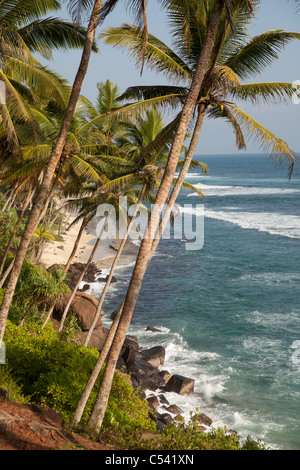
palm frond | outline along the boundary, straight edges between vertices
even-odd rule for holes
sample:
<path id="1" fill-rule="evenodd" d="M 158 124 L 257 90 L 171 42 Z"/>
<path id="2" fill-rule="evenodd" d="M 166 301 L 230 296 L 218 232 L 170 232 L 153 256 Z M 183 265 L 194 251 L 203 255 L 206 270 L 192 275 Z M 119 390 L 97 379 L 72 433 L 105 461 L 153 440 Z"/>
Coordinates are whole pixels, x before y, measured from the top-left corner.
<path id="1" fill-rule="evenodd" d="M 263 82 L 259 83 L 253 83 L 241 84 L 237 86 L 232 87 L 230 94 L 235 98 L 241 100 L 245 100 L 253 102 L 255 104 L 261 103 L 268 104 L 273 104 L 279 100 L 283 101 L 287 101 L 288 97 L 290 99 L 295 91 L 292 83 L 282 82 Z"/>
<path id="2" fill-rule="evenodd" d="M 225 64 L 229 67 L 239 76 L 244 79 L 254 74 L 258 74 L 262 72 L 273 63 L 274 60 L 278 59 L 278 54 L 287 44 L 295 39 L 300 39 L 300 33 L 291 32 L 287 32 L 283 30 L 272 30 L 264 33 L 253 38 L 246 45 L 242 45 L 231 57 L 229 57 Z"/>
<path id="3" fill-rule="evenodd" d="M 288 165 L 289 177 L 291 178 L 296 160 L 296 154 L 291 150 L 286 142 L 279 138 L 246 113 L 237 107 L 229 103 L 226 104 L 232 109 L 232 111 L 240 125 L 248 135 L 248 137 L 253 139 L 259 146 L 262 150 L 270 154 L 270 157 L 279 165 Z"/>
<path id="4" fill-rule="evenodd" d="M 71 23 L 54 18 L 45 18 L 47 19 L 37 20 L 29 24 L 18 30 L 19 35 L 21 36 L 28 47 L 30 51 L 39 53 L 43 57 L 47 59 L 52 59 L 52 50 L 61 48 L 66 50 L 82 48 L 85 42 L 86 32 L 85 28 L 75 25 Z M 93 49 L 94 52 L 98 52 L 98 47 L 94 42 Z"/>
<path id="5" fill-rule="evenodd" d="M 246 145 L 244 135 L 239 122 L 236 117 L 231 111 L 227 105 L 223 102 L 215 103 L 215 106 L 209 108 L 207 112 L 207 116 L 214 119 L 219 118 L 223 119 L 231 125 L 235 135 L 236 139 L 236 145 L 239 150 L 245 149 Z"/>
<path id="6" fill-rule="evenodd" d="M 164 74 L 167 78 L 171 78 L 175 80 L 190 80 L 192 77 L 192 72 L 182 59 L 177 55 L 164 43 L 154 36 L 149 34 L 145 50 L 145 64 Z M 105 30 L 100 36 L 106 44 L 112 45 L 114 47 L 119 47 L 128 52 L 130 57 L 136 57 L 140 50 L 141 45 L 140 30 L 138 27 L 128 24 L 124 24 L 120 27 L 112 27 Z"/>

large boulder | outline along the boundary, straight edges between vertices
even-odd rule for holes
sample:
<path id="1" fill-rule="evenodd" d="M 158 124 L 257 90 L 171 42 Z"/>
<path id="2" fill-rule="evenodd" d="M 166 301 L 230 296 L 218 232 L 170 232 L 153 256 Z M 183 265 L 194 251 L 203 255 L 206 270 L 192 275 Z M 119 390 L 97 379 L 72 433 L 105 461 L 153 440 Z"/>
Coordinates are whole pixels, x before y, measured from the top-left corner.
<path id="1" fill-rule="evenodd" d="M 194 388 L 194 380 L 180 375 L 175 374 L 171 376 L 164 389 L 165 392 L 173 392 L 177 393 L 181 395 L 187 394 L 193 392 Z"/>
<path id="2" fill-rule="evenodd" d="M 147 390 L 156 391 L 154 390 L 160 389 L 164 386 L 164 382 L 162 378 L 156 373 L 151 374 L 151 375 L 136 373 L 132 374 L 131 373 L 131 377 L 134 388 L 140 388 L 143 390 Z"/>
<path id="3" fill-rule="evenodd" d="M 95 297 L 89 294 L 82 292 L 77 292 L 72 302 L 69 312 L 75 314 L 78 320 L 83 331 L 89 330 L 95 316 L 97 307 L 99 302 Z M 53 318 L 59 321 L 61 320 L 65 307 L 71 295 L 70 291 L 63 296 L 61 297 L 54 310 L 53 314 Z M 96 324 L 96 328 L 101 326 L 101 315 Z"/>
<path id="4" fill-rule="evenodd" d="M 165 348 L 162 346 L 155 346 L 151 348 L 150 349 L 142 350 L 140 354 L 141 359 L 148 362 L 155 367 L 158 367 L 164 364 L 165 356 Z"/>
<path id="5" fill-rule="evenodd" d="M 151 365 L 149 362 L 137 359 L 137 360 L 131 362 L 127 364 L 127 368 L 129 373 L 134 374 L 144 374 L 150 376 L 154 374 L 158 374 L 157 368 Z"/>
<path id="6" fill-rule="evenodd" d="M 89 342 L 88 346 L 93 347 L 99 350 L 99 351 L 102 350 L 104 344 L 106 340 L 109 330 L 106 328 L 102 326 L 98 326 L 98 327 L 94 329 Z M 80 340 L 82 344 L 83 344 L 85 340 L 88 333 L 87 331 L 83 331 L 80 336 Z"/>
<path id="7" fill-rule="evenodd" d="M 212 422 L 213 423 L 212 419 L 205 414 L 203 413 L 198 413 L 192 418 L 195 420 L 199 423 L 204 425 L 207 426 L 211 426 Z"/>
<path id="8" fill-rule="evenodd" d="M 130 364 L 136 360 L 140 359 L 140 353 L 141 349 L 137 341 L 134 337 L 131 337 L 127 336 L 123 344 L 120 355 L 124 361 L 126 365 Z"/>

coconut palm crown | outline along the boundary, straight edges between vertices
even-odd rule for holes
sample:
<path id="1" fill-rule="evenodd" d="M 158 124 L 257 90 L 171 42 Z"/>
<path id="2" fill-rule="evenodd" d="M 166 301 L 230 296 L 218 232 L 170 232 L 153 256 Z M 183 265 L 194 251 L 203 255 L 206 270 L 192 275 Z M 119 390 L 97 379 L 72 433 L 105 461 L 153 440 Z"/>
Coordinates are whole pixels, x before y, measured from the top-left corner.
<path id="1" fill-rule="evenodd" d="M 278 58 L 278 54 L 291 40 L 300 39 L 300 33 L 272 30 L 250 38 L 248 31 L 249 17 L 244 8 L 237 7 L 230 13 L 234 26 L 233 30 L 225 11 L 223 15 L 211 60 L 199 96 L 197 106 L 205 106 L 206 116 L 210 118 L 222 118 L 232 125 L 236 139 L 236 143 L 239 149 L 246 148 L 246 138 L 252 138 L 280 164 L 288 164 L 291 176 L 296 158 L 294 153 L 285 142 L 241 109 L 235 102 L 249 101 L 255 104 L 276 102 L 290 98 L 294 90 L 291 82 L 258 82 L 244 83 L 244 80 L 259 75 Z M 173 40 L 172 48 L 153 35 L 149 34 L 146 48 L 145 61 L 150 68 L 162 74 L 172 83 L 161 86 L 133 86 L 127 89 L 120 99 L 130 101 L 127 105 L 134 113 L 149 106 L 168 106 L 174 109 L 183 104 L 188 93 L 204 38 L 206 20 L 211 2 L 205 2 L 172 0 L 169 4 L 168 14 Z M 106 44 L 121 48 L 134 57 L 140 46 L 139 27 L 129 24 L 124 24 L 119 27 L 112 27 L 105 30 L 101 36 Z M 254 2 L 253 8 L 255 13 L 259 2 Z"/>

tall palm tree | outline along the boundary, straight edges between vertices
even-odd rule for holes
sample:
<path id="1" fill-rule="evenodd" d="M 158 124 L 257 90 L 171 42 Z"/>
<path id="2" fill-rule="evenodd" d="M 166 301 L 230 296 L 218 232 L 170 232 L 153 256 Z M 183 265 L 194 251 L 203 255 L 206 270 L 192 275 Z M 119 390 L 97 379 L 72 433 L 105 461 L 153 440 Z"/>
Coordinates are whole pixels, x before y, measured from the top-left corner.
<path id="1" fill-rule="evenodd" d="M 39 220 L 40 213 L 50 188 L 54 172 L 61 156 L 76 106 L 78 100 L 81 93 L 82 85 L 87 72 L 89 63 L 93 48 L 96 32 L 101 15 L 101 11 L 103 4 L 103 0 L 95 0 L 92 5 L 92 1 L 82 0 L 83 6 L 89 6 L 93 5 L 86 34 L 81 60 L 72 88 L 67 108 L 61 125 L 61 129 L 46 170 L 41 184 L 28 219 L 26 227 L 17 253 L 8 283 L 3 298 L 0 313 L 0 340 L 2 340 L 4 335 L 7 317 L 9 309 L 14 293 L 23 262 L 32 236 Z M 144 22 L 145 20 L 145 14 L 146 0 L 132 0 L 127 3 L 143 12 Z M 76 4 L 81 3 L 77 0 Z M 73 0 L 70 4 L 74 4 Z"/>
<path id="2" fill-rule="evenodd" d="M 141 188 L 136 205 L 120 244 L 112 265 L 104 287 L 102 291 L 93 321 L 84 342 L 85 346 L 88 346 L 93 331 L 101 314 L 103 304 L 116 267 L 131 231 L 135 222 L 135 218 L 139 210 L 144 198 L 146 199 L 152 192 L 156 193 L 163 175 L 165 165 L 166 165 L 168 153 L 172 140 L 173 134 L 169 133 L 168 137 L 169 141 L 166 139 L 166 135 L 164 132 L 164 139 L 159 139 L 160 148 L 156 142 L 155 148 L 150 149 L 151 145 L 162 132 L 165 131 L 165 126 L 159 112 L 154 108 L 145 113 L 145 116 L 140 116 L 127 125 L 127 130 L 116 139 L 122 149 L 127 150 L 129 159 L 134 165 L 134 173 L 129 175 L 129 182 L 135 178 L 135 185 L 139 185 Z M 115 331 L 121 314 L 121 309 L 111 326 L 109 333 L 90 378 L 78 403 L 73 419 L 73 424 L 76 425 L 80 420 L 87 401 L 112 343 Z M 199 196 L 204 196 L 199 189 L 192 185 L 183 182 L 187 188 L 198 192 Z M 204 166 L 199 162 L 191 161 L 193 166 Z M 178 169 L 182 166 L 180 161 Z M 207 167 L 203 167 L 204 172 Z"/>
<path id="3" fill-rule="evenodd" d="M 224 0 L 215 0 L 208 23 L 207 24 L 207 31 L 198 61 L 195 75 L 182 111 L 177 129 L 170 152 L 167 164 L 161 184 L 156 196 L 156 201 L 155 211 L 151 212 L 146 232 L 146 236 L 142 241 L 130 283 L 124 303 L 121 316 L 116 331 L 106 366 L 102 382 L 94 407 L 90 420 L 90 425 L 96 432 L 100 431 L 110 392 L 117 360 L 128 329 L 139 293 L 144 275 L 146 271 L 151 254 L 152 244 L 162 211 L 172 185 L 178 161 L 182 148 L 188 127 L 204 78 L 205 72 L 209 64 L 210 58 L 214 45 L 219 25 L 224 8 Z"/>
<path id="4" fill-rule="evenodd" d="M 293 92 L 293 85 L 289 83 L 275 82 L 242 84 L 242 80 L 260 72 L 278 57 L 278 53 L 289 42 L 300 37 L 298 33 L 292 33 L 280 30 L 269 31 L 249 40 L 245 25 L 245 12 L 236 10 L 233 14 L 235 25 L 235 40 L 230 47 L 231 29 L 228 24 L 223 34 L 224 40 L 216 50 L 215 57 L 205 79 L 205 83 L 199 95 L 198 117 L 189 151 L 189 157 L 185 161 L 184 166 L 169 199 L 168 208 L 164 215 L 165 224 L 178 194 L 180 187 L 180 179 L 185 177 L 202 128 L 204 114 L 211 118 L 223 118 L 231 124 L 235 133 L 237 146 L 241 149 L 245 147 L 245 134 L 256 139 L 265 152 L 270 150 L 271 156 L 280 163 L 288 163 L 291 175 L 295 159 L 294 155 L 287 144 L 235 105 L 231 100 L 259 102 L 275 102 L 281 99 L 290 98 Z M 144 99 L 129 105 L 131 109 L 145 107 L 147 103 L 173 106 L 182 102 L 188 92 L 188 88 L 184 83 L 187 79 L 191 80 L 198 46 L 201 41 L 201 32 L 195 28 L 186 33 L 186 41 L 176 42 L 178 53 L 169 48 L 157 38 L 149 35 L 146 51 L 146 61 L 153 67 L 173 78 L 180 80 L 183 85 L 149 87 L 145 86 L 131 87 L 122 95 L 122 99 Z M 124 25 L 120 28 L 111 28 L 103 34 L 107 42 L 128 49 L 132 54 L 137 46 L 136 28 L 129 25 Z M 177 10 L 173 18 L 174 28 L 174 35 L 178 36 L 178 32 L 187 29 L 185 12 Z M 152 244 L 157 247 L 158 237 Z M 192 15 L 190 11 L 189 17 L 191 22 Z"/>
<path id="5" fill-rule="evenodd" d="M 105 411 L 109 394 L 116 362 L 118 358 L 120 350 L 120 344 L 122 345 L 129 325 L 143 277 L 156 245 L 156 242 L 152 236 L 150 243 L 147 241 L 142 243 L 139 255 L 131 280 L 124 303 L 123 310 L 107 362 L 103 379 L 93 412 L 90 421 L 91 425 L 99 432 L 101 426 Z M 197 73 L 197 67 L 193 74 L 192 85 L 188 90 L 185 100 L 185 106 L 191 96 L 190 90 L 194 88 L 198 90 L 193 103 L 205 104 L 205 100 L 201 101 L 202 97 L 206 99 L 207 92 L 211 91 L 211 78 L 215 72 L 217 60 L 221 47 L 224 43 L 227 19 L 222 23 L 220 15 L 219 17 L 219 36 L 217 30 L 214 37 L 215 45 L 210 50 L 212 54 L 202 77 L 202 80 Z M 262 137 L 262 134 L 267 141 L 276 142 L 274 146 L 275 154 L 279 153 L 276 148 L 277 143 L 281 150 L 284 149 L 284 159 L 288 157 L 292 170 L 295 159 L 293 154 L 283 142 L 277 142 L 273 134 L 271 139 L 267 132 L 262 132 L 261 126 L 257 125 L 254 130 Z M 239 132 L 240 127 L 237 119 L 231 118 L 230 121 L 235 127 L 237 136 Z M 198 43 L 198 50 L 193 57 L 195 65 L 199 66 L 199 41 Z M 200 87 L 193 87 L 195 76 L 200 78 Z M 219 105 L 220 111 L 226 113 L 225 104 L 220 100 Z M 198 123 L 201 127 L 203 119 L 203 112 L 199 110 L 199 116 Z M 230 30 L 235 29 L 234 20 L 234 16 L 232 13 L 230 25 Z M 195 53 L 195 44 L 189 43 L 191 50 Z M 277 92 L 277 96 L 283 96 L 282 88 Z M 159 210 L 158 212 L 156 228 L 156 230 L 159 224 Z M 274 52 L 268 47 L 270 58 Z M 176 200 L 176 192 L 180 187 L 180 183 L 174 194 Z M 234 6 L 238 7 L 242 4 L 239 2 Z M 186 18 L 189 16 L 185 16 L 184 26 L 186 26 Z M 246 53 L 242 58 L 245 62 Z M 182 171 L 187 171 L 188 166 Z M 214 2 L 216 7 L 218 2 Z M 231 13 L 235 11 L 233 7 Z M 209 100 L 207 104 L 212 104 Z M 187 5 L 183 2 L 179 2 L 182 4 Z M 244 61 L 244 70 L 246 65 Z"/>

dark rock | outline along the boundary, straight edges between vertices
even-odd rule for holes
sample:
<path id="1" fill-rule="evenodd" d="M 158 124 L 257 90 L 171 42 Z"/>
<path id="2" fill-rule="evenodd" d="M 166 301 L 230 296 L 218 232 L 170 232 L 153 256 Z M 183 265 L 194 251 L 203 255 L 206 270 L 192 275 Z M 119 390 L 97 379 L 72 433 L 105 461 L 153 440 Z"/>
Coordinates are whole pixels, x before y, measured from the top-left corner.
<path id="1" fill-rule="evenodd" d="M 9 400 L 9 394 L 8 390 L 7 390 L 4 388 L 0 388 L 0 397 L 5 399 Z"/>
<path id="2" fill-rule="evenodd" d="M 76 285 L 82 272 L 85 267 L 85 263 L 75 262 L 71 264 L 71 265 L 68 271 L 68 274 L 65 281 L 72 290 Z M 88 268 L 83 278 L 83 281 L 88 283 L 95 282 L 97 278 L 101 272 L 94 263 L 91 263 Z M 60 265 L 55 264 L 47 268 L 50 272 L 54 270 Z"/>
<path id="3" fill-rule="evenodd" d="M 140 354 L 141 359 L 142 359 L 148 362 L 155 367 L 158 367 L 164 364 L 165 354 L 165 348 L 162 346 L 157 346 L 150 348 L 151 349 L 142 350 Z"/>
<path id="4" fill-rule="evenodd" d="M 158 396 L 158 397 L 160 401 L 161 404 L 170 405 L 170 404 L 166 397 L 162 394 L 161 394 L 159 395 Z"/>
<path id="5" fill-rule="evenodd" d="M 110 319 L 112 320 L 116 320 L 115 319 L 118 313 L 118 310 L 114 310 L 110 315 Z"/>
<path id="6" fill-rule="evenodd" d="M 160 332 L 162 331 L 152 326 L 147 326 L 146 331 L 159 332 Z"/>
<path id="7" fill-rule="evenodd" d="M 81 292 L 85 292 L 90 289 L 88 288 L 90 287 L 89 284 L 84 284 L 81 289 L 78 290 Z"/>
<path id="8" fill-rule="evenodd" d="M 169 413 L 165 413 L 161 414 L 158 414 L 158 420 L 162 422 L 163 424 L 169 426 L 167 427 L 171 427 L 174 423 L 174 421 L 172 417 Z"/>
<path id="9" fill-rule="evenodd" d="M 127 363 L 127 368 L 129 373 L 134 374 L 143 374 L 149 376 L 153 375 L 154 374 L 158 375 L 156 367 L 152 366 L 151 364 L 146 361 L 140 360 L 138 359 L 131 362 Z"/>
<path id="10" fill-rule="evenodd" d="M 162 432 L 164 428 L 165 424 L 160 420 L 158 419 L 154 420 L 156 421 L 157 430 L 160 432 Z"/>
<path id="11" fill-rule="evenodd" d="M 182 395 L 190 393 L 194 390 L 194 380 L 180 375 L 174 374 L 169 380 L 166 385 L 164 389 L 164 391 L 170 392 L 174 392 L 179 394 Z"/>
<path id="12" fill-rule="evenodd" d="M 135 388 L 139 387 L 143 390 L 149 390 L 154 391 L 158 389 L 163 387 L 164 383 L 160 376 L 156 373 L 156 374 L 149 375 L 145 374 L 136 373 L 131 375 L 131 377 L 133 384 Z"/>
<path id="13" fill-rule="evenodd" d="M 152 408 L 157 409 L 160 405 L 158 398 L 155 396 L 151 396 L 147 398 L 147 400 L 149 404 Z"/>
<path id="14" fill-rule="evenodd" d="M 131 338 L 127 336 L 123 344 L 120 355 L 124 360 L 126 364 L 128 364 L 135 361 L 135 360 L 140 358 L 140 349 L 138 342 Z"/>
<path id="15" fill-rule="evenodd" d="M 209 418 L 206 414 L 202 413 L 198 413 L 200 414 L 196 414 L 193 418 L 195 420 L 200 424 L 207 425 L 205 426 L 210 426 L 212 423 L 213 422 L 211 418 Z"/>
<path id="16" fill-rule="evenodd" d="M 168 371 L 164 370 L 163 370 L 159 372 L 159 374 L 163 379 L 165 382 L 165 384 L 167 384 L 171 377 L 171 375 Z"/>
<path id="17" fill-rule="evenodd" d="M 171 413 L 177 415 L 181 415 L 179 414 L 183 413 L 183 410 L 175 404 L 173 404 L 169 406 L 165 409 Z"/>
<path id="18" fill-rule="evenodd" d="M 116 365 L 116 369 L 119 371 L 127 374 L 128 372 L 125 361 L 124 360 L 122 357 L 119 357 Z"/>
<path id="19" fill-rule="evenodd" d="M 108 333 L 109 329 L 102 326 L 99 326 L 93 330 L 88 346 L 93 347 L 99 350 L 99 351 L 102 350 L 104 344 L 106 340 Z M 81 333 L 80 338 L 80 339 L 83 344 L 85 340 L 88 333 L 87 331 Z"/>

